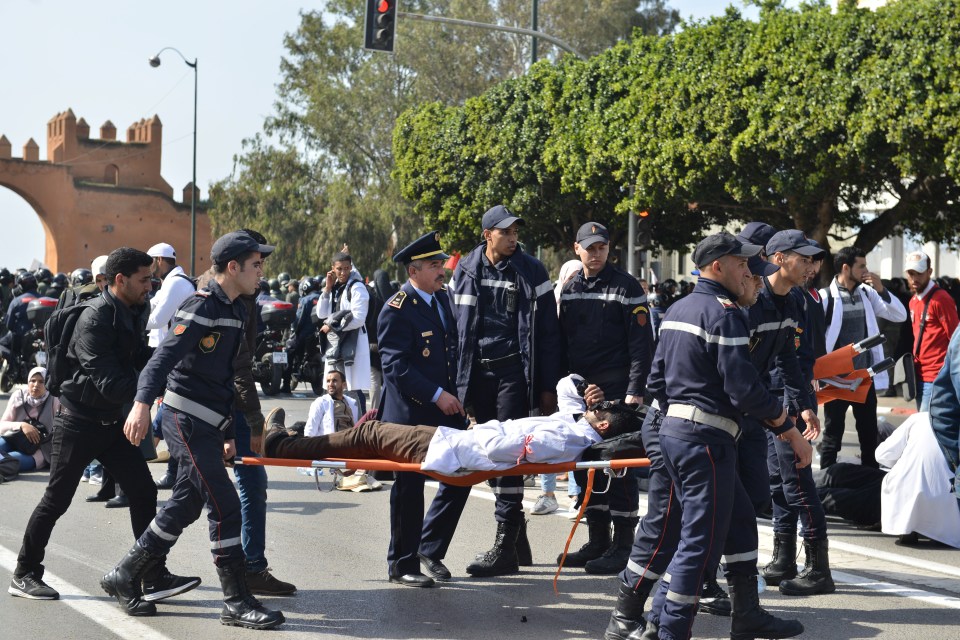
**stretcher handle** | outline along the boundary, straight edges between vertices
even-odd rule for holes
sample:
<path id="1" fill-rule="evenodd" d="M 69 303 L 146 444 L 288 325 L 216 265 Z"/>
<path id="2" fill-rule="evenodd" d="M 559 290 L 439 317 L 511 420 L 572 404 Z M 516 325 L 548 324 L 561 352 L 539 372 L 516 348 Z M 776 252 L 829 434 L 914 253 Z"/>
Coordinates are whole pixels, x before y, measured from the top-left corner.
<path id="1" fill-rule="evenodd" d="M 882 334 L 878 334 L 867 338 L 853 345 L 854 349 L 859 353 L 862 353 L 877 346 L 883 345 L 886 340 L 885 336 Z"/>
<path id="2" fill-rule="evenodd" d="M 893 357 L 888 357 L 876 364 L 869 368 L 869 372 L 871 376 L 874 376 L 885 371 L 892 369 L 896 365 L 896 361 Z"/>

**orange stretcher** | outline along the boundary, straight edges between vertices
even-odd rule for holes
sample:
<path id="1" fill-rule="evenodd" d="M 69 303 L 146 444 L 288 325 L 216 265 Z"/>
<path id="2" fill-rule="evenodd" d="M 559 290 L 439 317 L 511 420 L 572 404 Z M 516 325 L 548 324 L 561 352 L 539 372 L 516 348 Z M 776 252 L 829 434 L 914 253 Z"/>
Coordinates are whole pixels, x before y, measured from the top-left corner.
<path id="1" fill-rule="evenodd" d="M 406 463 L 383 460 L 357 459 L 340 459 L 336 458 L 309 461 L 297 459 L 238 457 L 234 463 L 246 465 L 301 467 L 309 466 L 314 469 L 362 470 L 371 471 L 400 471 L 421 473 L 439 481 L 456 486 L 472 486 L 492 478 L 508 475 L 524 475 L 553 474 L 579 470 L 587 470 L 584 499 L 565 545 L 561 559 L 553 581 L 554 591 L 558 593 L 557 581 L 577 527 L 585 512 L 592 494 L 596 471 L 601 470 L 610 476 L 622 476 L 628 468 L 649 467 L 650 461 L 646 458 L 638 458 L 592 461 L 572 461 L 560 463 L 526 463 L 502 470 L 486 471 L 473 471 L 460 475 L 451 476 L 423 469 L 420 463 Z"/>
<path id="2" fill-rule="evenodd" d="M 817 392 L 818 403 L 823 404 L 838 399 L 856 403 L 864 403 L 872 383 L 872 379 L 876 374 L 893 368 L 896 363 L 892 358 L 887 358 L 867 369 L 854 369 L 853 361 L 856 356 L 884 343 L 886 338 L 879 334 L 836 350 L 817 359 L 814 366 L 814 378 L 822 385 Z"/>

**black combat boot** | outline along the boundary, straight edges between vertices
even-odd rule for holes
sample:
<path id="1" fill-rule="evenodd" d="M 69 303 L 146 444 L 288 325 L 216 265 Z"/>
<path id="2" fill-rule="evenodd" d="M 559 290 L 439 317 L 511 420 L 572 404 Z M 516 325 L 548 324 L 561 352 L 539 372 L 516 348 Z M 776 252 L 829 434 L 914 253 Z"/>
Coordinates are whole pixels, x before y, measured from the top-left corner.
<path id="1" fill-rule="evenodd" d="M 642 635 L 638 636 L 639 640 L 659 640 L 659 626 L 655 623 L 647 620 L 645 629 Z M 635 640 L 634 638 L 630 638 L 630 640 Z"/>
<path id="2" fill-rule="evenodd" d="M 714 615 L 728 617 L 731 615 L 732 607 L 729 596 L 720 586 L 714 574 L 713 576 L 709 576 L 704 580 L 699 603 L 699 607 L 701 611 Z"/>
<path id="3" fill-rule="evenodd" d="M 643 609 L 648 593 L 640 593 L 621 582 L 616 607 L 612 613 L 603 640 L 638 640 L 644 631 L 645 623 L 643 616 Z"/>
<path id="4" fill-rule="evenodd" d="M 506 575 L 517 573 L 519 569 L 516 544 L 520 529 L 519 525 L 498 522 L 497 531 L 494 546 L 474 562 L 467 566 L 466 572 L 475 577 L 490 577 Z"/>
<path id="5" fill-rule="evenodd" d="M 768 613 L 760 606 L 757 588 L 757 575 L 750 576 L 728 576 L 728 583 L 732 605 L 731 640 L 752 640 L 756 638 L 775 639 L 790 638 L 801 634 L 805 628 L 799 621 L 780 619 Z"/>
<path id="6" fill-rule="evenodd" d="M 149 553 L 137 543 L 133 547 L 115 568 L 103 577 L 100 582 L 102 589 L 111 596 L 116 598 L 120 606 L 129 616 L 155 616 L 156 610 L 154 603 L 144 600 L 141 584 L 144 575 L 148 572 L 158 563 L 162 561 L 163 557 Z"/>
<path id="7" fill-rule="evenodd" d="M 587 562 L 601 557 L 611 545 L 610 522 L 608 513 L 606 517 L 600 516 L 597 521 L 588 521 L 588 541 L 577 551 L 568 554 L 563 564 L 568 567 L 584 567 Z M 562 553 L 557 558 L 558 565 L 562 558 Z"/>
<path id="8" fill-rule="evenodd" d="M 772 560 L 762 568 L 761 573 L 768 584 L 775 586 L 786 580 L 791 580 L 797 576 L 796 554 L 797 555 L 796 533 L 775 533 Z"/>
<path id="9" fill-rule="evenodd" d="M 227 566 L 217 568 L 224 596 L 224 603 L 220 617 L 221 624 L 262 630 L 274 628 L 286 621 L 282 612 L 267 609 L 249 592 L 246 580 L 246 570 L 245 563 L 241 561 Z"/>
<path id="10" fill-rule="evenodd" d="M 639 518 L 613 517 L 614 532 L 610 546 L 606 549 L 601 557 L 586 562 L 584 566 L 586 572 L 595 575 L 614 575 L 620 573 L 626 566 L 630 556 L 635 535 L 635 529 Z"/>
<path id="11" fill-rule="evenodd" d="M 516 544 L 516 549 L 519 566 L 533 566 L 532 549 L 527 534 L 527 519 L 523 518 L 519 531 Z"/>
<path id="12" fill-rule="evenodd" d="M 829 565 L 828 539 L 820 540 L 804 540 L 805 560 L 805 565 L 799 576 L 794 579 L 781 582 L 779 586 L 782 594 L 787 595 L 801 596 L 834 593 L 835 587 Z"/>

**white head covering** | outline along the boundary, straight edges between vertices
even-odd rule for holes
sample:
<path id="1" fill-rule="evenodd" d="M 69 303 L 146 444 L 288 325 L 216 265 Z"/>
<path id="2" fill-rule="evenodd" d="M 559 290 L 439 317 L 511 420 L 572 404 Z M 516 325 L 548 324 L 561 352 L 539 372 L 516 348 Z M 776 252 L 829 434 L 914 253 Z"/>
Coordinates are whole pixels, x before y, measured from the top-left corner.
<path id="1" fill-rule="evenodd" d="M 558 306 L 563 285 L 582 269 L 582 262 L 579 260 L 570 260 L 564 263 L 561 267 L 556 285 L 554 291 Z"/>
<path id="2" fill-rule="evenodd" d="M 91 270 L 94 278 L 98 275 L 106 275 L 105 266 L 108 259 L 108 255 L 101 255 L 94 259 L 91 265 Z"/>

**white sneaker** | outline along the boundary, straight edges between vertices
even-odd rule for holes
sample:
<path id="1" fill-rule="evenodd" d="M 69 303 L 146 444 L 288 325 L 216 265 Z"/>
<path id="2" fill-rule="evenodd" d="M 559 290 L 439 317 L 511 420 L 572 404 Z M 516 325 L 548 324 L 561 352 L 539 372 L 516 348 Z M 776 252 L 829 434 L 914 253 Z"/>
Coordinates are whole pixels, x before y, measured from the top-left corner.
<path id="1" fill-rule="evenodd" d="M 93 473 L 89 478 L 89 484 L 94 485 L 102 485 L 103 479 L 102 473 Z"/>
<path id="2" fill-rule="evenodd" d="M 555 497 L 549 496 L 542 494 L 537 499 L 534 505 L 530 511 L 531 515 L 543 515 L 551 513 L 558 510 L 559 506 L 558 502 Z"/>

